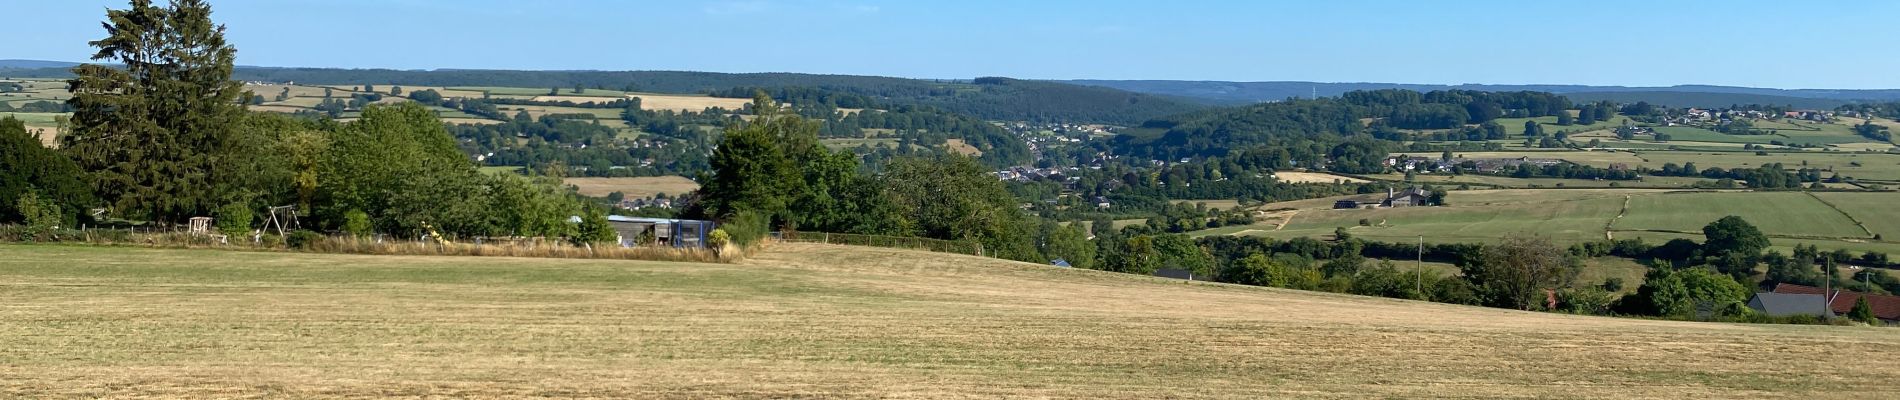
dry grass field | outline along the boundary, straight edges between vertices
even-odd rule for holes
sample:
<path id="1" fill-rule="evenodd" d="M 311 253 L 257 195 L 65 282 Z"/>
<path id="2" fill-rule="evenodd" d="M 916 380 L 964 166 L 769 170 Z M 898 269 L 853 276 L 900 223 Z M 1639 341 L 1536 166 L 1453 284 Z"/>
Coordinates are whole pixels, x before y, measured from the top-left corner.
<path id="1" fill-rule="evenodd" d="M 596 177 L 574 178 L 565 178 L 564 183 L 575 186 L 580 194 L 595 197 L 603 197 L 615 191 L 622 192 L 628 199 L 649 197 L 659 193 L 674 195 L 684 194 L 698 189 L 700 185 L 690 179 L 678 176 L 662 176 L 660 177 L 600 178 Z"/>
<path id="2" fill-rule="evenodd" d="M 1571 316 L 1273 289 L 1184 282 L 942 254 L 835 246 L 779 244 L 738 265 L 468 257 L 401 257 L 13 245 L 0 246 L 0 365 L 0 397 L 316 397 L 877 398 L 1403 398 L 1440 397 L 1594 398 L 1892 398 L 1900 373 L 1886 364 L 1900 353 L 1900 336 L 1885 328 L 1698 323 Z"/>
<path id="3" fill-rule="evenodd" d="M 712 107 L 720 107 L 729 110 L 736 110 L 741 109 L 751 102 L 750 99 L 722 98 L 689 95 L 639 93 L 628 96 L 641 98 L 641 108 L 647 110 L 669 110 L 699 112 Z"/>
<path id="4" fill-rule="evenodd" d="M 1285 182 L 1296 183 L 1334 183 L 1338 182 L 1353 183 L 1361 183 L 1368 182 L 1367 180 L 1325 173 L 1309 172 L 1299 172 L 1285 171 L 1285 172 L 1274 172 L 1275 179 Z"/>
<path id="5" fill-rule="evenodd" d="M 962 139 L 947 139 L 945 145 L 946 148 L 951 151 L 966 156 L 975 157 L 979 157 L 983 155 L 982 151 L 971 145 Z"/>

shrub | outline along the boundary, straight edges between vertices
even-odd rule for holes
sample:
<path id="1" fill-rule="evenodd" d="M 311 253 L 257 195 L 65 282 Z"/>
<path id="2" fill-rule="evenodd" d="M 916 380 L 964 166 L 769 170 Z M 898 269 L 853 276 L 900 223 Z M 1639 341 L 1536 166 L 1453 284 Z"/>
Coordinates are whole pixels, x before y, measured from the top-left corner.
<path id="1" fill-rule="evenodd" d="M 1611 292 L 1619 292 L 1624 289 L 1625 281 L 1620 277 L 1608 277 L 1601 286 L 1603 290 Z"/>
<path id="2" fill-rule="evenodd" d="M 741 211 L 729 218 L 722 225 L 721 229 L 726 231 L 732 244 L 742 247 L 749 246 L 767 234 L 769 221 L 764 215 L 753 211 Z"/>
<path id="3" fill-rule="evenodd" d="M 244 236 L 250 233 L 255 214 L 253 210 L 245 203 L 230 203 L 215 210 L 215 222 L 216 228 L 219 232 L 229 236 L 236 237 Z"/>
<path id="4" fill-rule="evenodd" d="M 731 235 L 723 228 L 715 229 L 709 234 L 707 241 L 708 246 L 716 250 L 722 249 L 727 245 L 731 243 Z"/>
<path id="5" fill-rule="evenodd" d="M 264 234 L 259 236 L 258 240 L 258 244 L 260 247 L 271 248 L 276 248 L 284 245 L 284 237 L 273 234 Z"/>
<path id="6" fill-rule="evenodd" d="M 304 230 L 298 230 L 290 234 L 285 238 L 285 242 L 290 248 L 297 249 L 309 249 L 312 245 L 316 244 L 324 239 L 322 235 L 312 231 Z"/>
<path id="7" fill-rule="evenodd" d="M 360 238 L 368 237 L 372 231 L 372 227 L 368 214 L 361 210 L 352 210 L 345 213 L 342 229 L 347 233 L 353 237 Z"/>
<path id="8" fill-rule="evenodd" d="M 27 241 L 52 239 L 53 232 L 60 227 L 62 220 L 59 206 L 33 191 L 29 191 L 16 201 L 16 207 L 23 216 L 27 229 L 19 234 L 21 240 Z"/>
<path id="9" fill-rule="evenodd" d="M 598 210 L 592 210 L 583 217 L 578 227 L 578 231 L 571 241 L 577 246 L 600 243 L 614 242 L 618 235 L 604 213 Z"/>

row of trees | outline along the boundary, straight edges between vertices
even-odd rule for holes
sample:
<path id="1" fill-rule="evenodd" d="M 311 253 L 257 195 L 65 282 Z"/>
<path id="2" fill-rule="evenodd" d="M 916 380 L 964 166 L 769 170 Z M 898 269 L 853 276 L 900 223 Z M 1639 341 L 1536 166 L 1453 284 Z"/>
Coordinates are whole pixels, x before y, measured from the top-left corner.
<path id="1" fill-rule="evenodd" d="M 458 236 L 572 236 L 578 234 L 567 219 L 582 212 L 579 200 L 550 182 L 535 182 L 518 176 L 481 174 L 430 109 L 416 103 L 363 107 L 360 120 L 347 123 L 250 112 L 242 107 L 248 96 L 231 77 L 234 49 L 223 40 L 223 28 L 210 22 L 210 6 L 201 0 L 179 0 L 163 6 L 135 0 L 129 9 L 107 11 L 110 36 L 95 43 L 97 60 L 116 62 L 120 67 L 89 64 L 74 68 L 73 131 L 62 137 L 60 150 L 47 150 L 26 135 L 18 121 L 0 121 L 0 135 L 8 151 L 0 154 L 0 196 L 7 200 L 0 219 L 17 222 L 56 208 L 65 227 L 91 217 L 95 208 L 114 218 L 174 225 L 193 217 L 215 216 L 228 231 L 248 231 L 266 207 L 294 205 L 306 215 L 305 227 L 365 233 L 371 230 L 407 236 L 434 234 Z"/>
<path id="2" fill-rule="evenodd" d="M 1533 236 L 1513 236 L 1493 245 L 1437 244 L 1418 247 L 1414 244 L 1367 242 L 1342 234 L 1332 243 L 1302 237 L 1284 241 L 1267 238 L 1212 236 L 1198 240 L 1220 267 L 1205 274 L 1223 282 L 1341 292 L 1519 309 L 1561 311 L 1594 314 L 1643 315 L 1682 318 L 1722 318 L 1763 320 L 1743 306 L 1754 286 L 1769 288 L 1780 282 L 1815 285 L 1826 275 L 1834 276 L 1836 285 L 1879 292 L 1887 285 L 1900 286 L 1900 280 L 1865 275 L 1866 283 L 1854 285 L 1838 275 L 1819 272 L 1833 269 L 1834 261 L 1810 247 L 1799 248 L 1793 257 L 1765 251 L 1770 244 L 1768 237 L 1742 219 L 1731 215 L 1705 226 L 1703 244 L 1681 239 L 1656 247 L 1637 240 L 1580 244 L 1567 249 L 1553 245 L 1546 239 Z M 1626 290 L 1624 282 L 1612 278 L 1599 284 L 1575 281 L 1585 258 L 1619 256 L 1652 261 L 1644 282 L 1628 295 L 1616 294 Z M 1403 271 L 1386 262 L 1368 266 L 1367 258 L 1410 258 L 1417 254 L 1429 260 L 1458 264 L 1462 275 L 1447 276 L 1421 270 Z M 1754 270 L 1765 262 L 1769 272 L 1757 281 Z M 1826 269 L 1816 269 L 1816 262 L 1823 262 Z"/>

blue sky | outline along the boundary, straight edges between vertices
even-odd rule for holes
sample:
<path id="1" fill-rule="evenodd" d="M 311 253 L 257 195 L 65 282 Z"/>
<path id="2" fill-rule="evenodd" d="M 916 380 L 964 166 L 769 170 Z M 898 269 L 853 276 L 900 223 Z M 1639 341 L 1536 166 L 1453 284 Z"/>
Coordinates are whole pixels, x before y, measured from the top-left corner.
<path id="1" fill-rule="evenodd" d="M 928 78 L 995 76 L 1049 79 L 1174 79 L 1185 80 L 1638 85 L 1710 84 L 1786 88 L 1900 88 L 1900 53 L 1893 46 L 1892 16 L 1900 14 L 1900 2 L 1624 1 L 1553 2 L 1549 1 L 952 1 L 792 0 L 634 1 L 584 0 L 213 0 L 216 20 L 225 25 L 244 65 L 419 69 L 438 68 L 658 70 L 857 74 Z M 106 7 L 124 7 L 124 0 L 7 0 L 0 8 L 17 17 L 0 24 L 0 57 L 79 61 L 92 54 L 85 43 L 104 35 L 98 24 Z"/>

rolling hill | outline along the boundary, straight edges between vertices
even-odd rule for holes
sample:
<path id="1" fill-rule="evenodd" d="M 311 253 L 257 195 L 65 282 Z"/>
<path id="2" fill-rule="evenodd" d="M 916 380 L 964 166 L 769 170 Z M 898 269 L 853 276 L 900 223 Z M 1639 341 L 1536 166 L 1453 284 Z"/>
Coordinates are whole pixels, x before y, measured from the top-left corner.
<path id="1" fill-rule="evenodd" d="M 1900 338 L 1879 328 L 1701 323 L 1575 316 L 1150 278 L 934 253 L 821 245 L 778 244 L 739 264 L 464 257 L 414 257 L 0 244 L 1 347 L 8 348 L 0 394 L 13 397 L 530 397 L 1226 398 L 1308 397 L 1735 398 L 1893 397 L 1900 372 L 1875 361 L 1895 356 Z"/>
<path id="2" fill-rule="evenodd" d="M 1736 104 L 1771 104 L 1813 108 L 1828 108 L 1856 101 L 1885 101 L 1900 100 L 1900 90 L 1777 89 L 1703 85 L 1681 85 L 1666 87 L 1589 86 L 1585 85 L 1500 85 L 1478 84 L 1447 85 L 1385 83 L 1343 83 L 1284 81 L 1260 82 L 1137 80 L 1071 80 L 1063 82 L 1113 88 L 1135 92 L 1195 99 L 1209 104 L 1230 105 L 1279 100 L 1290 98 L 1330 97 L 1357 90 L 1400 89 L 1423 91 L 1456 89 L 1490 91 L 1537 91 L 1564 94 L 1574 99 L 1628 101 L 1643 101 L 1680 107 L 1718 107 Z"/>

